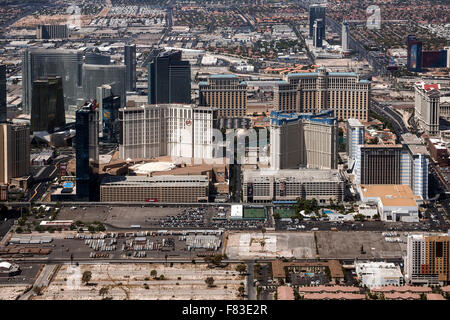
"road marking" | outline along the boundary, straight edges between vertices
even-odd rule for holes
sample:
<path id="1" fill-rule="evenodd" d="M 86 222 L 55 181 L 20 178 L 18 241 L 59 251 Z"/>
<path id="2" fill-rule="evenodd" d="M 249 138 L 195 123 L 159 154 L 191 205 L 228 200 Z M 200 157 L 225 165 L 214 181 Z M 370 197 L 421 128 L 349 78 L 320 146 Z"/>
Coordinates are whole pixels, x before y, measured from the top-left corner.
<path id="1" fill-rule="evenodd" d="M 34 195 L 31 197 L 29 201 L 31 202 L 36 195 L 37 195 L 37 191 L 39 187 L 41 184 L 40 182 L 37 186 L 36 186 Z"/>

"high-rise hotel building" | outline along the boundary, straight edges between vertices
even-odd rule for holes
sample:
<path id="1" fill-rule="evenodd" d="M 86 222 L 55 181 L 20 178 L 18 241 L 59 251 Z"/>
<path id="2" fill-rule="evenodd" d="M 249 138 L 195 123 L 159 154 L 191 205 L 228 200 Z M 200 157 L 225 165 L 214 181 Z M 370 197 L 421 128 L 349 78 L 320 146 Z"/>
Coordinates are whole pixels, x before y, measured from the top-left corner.
<path id="1" fill-rule="evenodd" d="M 426 84 L 423 82 L 419 82 L 415 84 L 415 107 L 414 118 L 417 122 L 420 128 L 422 128 L 426 133 L 431 135 L 435 135 L 439 133 L 440 102 L 440 91 L 439 93 L 440 85 L 438 84 Z"/>
<path id="2" fill-rule="evenodd" d="M 136 45 L 134 44 L 132 45 L 125 45 L 124 50 L 124 60 L 126 67 L 126 90 L 129 91 L 136 91 Z"/>
<path id="3" fill-rule="evenodd" d="M 76 111 L 76 125 L 75 123 L 76 133 L 75 149 L 76 151 L 76 189 L 78 201 L 98 201 L 99 195 L 98 177 L 99 169 L 99 152 L 98 129 L 98 105 L 87 101 L 81 108 Z"/>
<path id="4" fill-rule="evenodd" d="M 213 137 L 213 132 L 214 122 L 216 117 L 213 109 L 205 107 L 199 107 L 194 105 L 172 104 L 151 105 L 146 104 L 139 106 L 128 106 L 119 110 L 120 133 L 119 143 L 120 159 L 135 158 L 152 158 L 162 156 L 182 157 L 186 158 L 209 159 L 214 158 Z"/>
<path id="5" fill-rule="evenodd" d="M 402 135 L 403 144 L 391 145 L 357 145 L 354 169 L 357 184 L 400 184 L 410 186 L 415 196 L 421 196 L 423 200 L 428 199 L 428 177 L 429 157 L 426 148 L 417 137 L 409 134 Z"/>
<path id="6" fill-rule="evenodd" d="M 82 71 L 83 55 L 82 51 L 63 49 L 46 49 L 32 48 L 25 50 L 23 57 L 22 68 L 22 103 L 24 113 L 30 114 L 32 105 L 33 83 L 34 81 L 43 77 L 54 76 L 60 76 L 63 82 L 64 104 L 66 112 L 71 105 L 77 105 L 77 100 L 79 97 L 79 88 L 82 83 Z"/>
<path id="7" fill-rule="evenodd" d="M 69 37 L 69 30 L 67 25 L 40 25 L 36 26 L 36 38 L 39 39 L 64 39 Z"/>
<path id="8" fill-rule="evenodd" d="M 359 120 L 353 118 L 347 119 L 346 147 L 346 151 L 349 159 L 355 160 L 358 146 L 364 144 L 365 127 L 361 124 Z"/>
<path id="9" fill-rule="evenodd" d="M 200 105 L 211 107 L 217 109 L 217 116 L 225 118 L 234 118 L 246 116 L 247 110 L 247 86 L 246 82 L 240 80 L 236 75 L 228 74 L 222 74 L 220 75 L 213 75 L 209 77 L 207 82 L 200 82 L 199 87 Z"/>
<path id="10" fill-rule="evenodd" d="M 408 282 L 420 284 L 448 284 L 450 280 L 450 234 L 442 234 L 440 235 L 410 235 L 407 239 L 407 255 L 405 261 L 405 275 Z"/>
<path id="11" fill-rule="evenodd" d="M 65 115 L 62 77 L 45 77 L 47 78 L 42 78 L 33 82 L 32 106 L 31 115 L 31 129 L 33 132 L 44 131 L 53 132 L 55 128 L 58 128 L 65 125 Z"/>
<path id="12" fill-rule="evenodd" d="M 294 113 L 288 114 L 271 111 L 271 117 L 270 140 L 270 160 L 271 168 L 275 170 L 286 169 L 311 168 L 322 169 L 337 169 L 337 122 L 333 115 L 333 111 L 325 111 L 319 114 L 298 114 Z"/>
<path id="13" fill-rule="evenodd" d="M 0 64 L 0 123 L 6 122 L 7 118 L 7 100 L 6 71 L 6 65 L 4 65 Z"/>
<path id="14" fill-rule="evenodd" d="M 0 184 L 9 184 L 11 179 L 28 175 L 30 171 L 30 131 L 29 126 L 23 125 L 18 125 L 3 123 L 0 126 Z"/>
<path id="15" fill-rule="evenodd" d="M 148 104 L 166 104 L 170 103 L 185 104 L 189 104 L 191 101 L 191 69 L 189 61 L 182 60 L 182 51 L 171 50 L 173 51 L 162 52 L 158 53 L 148 65 Z"/>
<path id="16" fill-rule="evenodd" d="M 303 73 L 292 73 L 287 75 L 284 81 L 280 81 L 275 85 L 274 94 L 274 108 L 276 111 L 285 112 L 317 113 L 321 111 L 330 109 L 334 110 L 335 117 L 339 120 L 346 120 L 350 118 L 355 118 L 361 121 L 368 121 L 370 93 L 370 81 L 360 79 L 358 73 L 348 72 L 328 72 L 322 67 L 313 72 Z"/>

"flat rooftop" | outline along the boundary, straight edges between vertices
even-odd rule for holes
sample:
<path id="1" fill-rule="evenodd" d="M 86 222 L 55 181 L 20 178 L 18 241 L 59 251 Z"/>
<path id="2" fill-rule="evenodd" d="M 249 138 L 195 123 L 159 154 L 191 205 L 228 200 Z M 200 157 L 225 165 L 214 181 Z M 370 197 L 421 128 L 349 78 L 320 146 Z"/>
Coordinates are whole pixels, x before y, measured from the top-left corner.
<path id="1" fill-rule="evenodd" d="M 413 155 L 417 155 L 421 154 L 428 155 L 428 151 L 426 147 L 423 145 L 408 145 L 408 149 L 410 150 Z"/>
<path id="2" fill-rule="evenodd" d="M 360 192 L 363 198 L 379 198 L 384 206 L 417 206 L 417 200 L 421 200 L 421 196 L 415 196 L 411 188 L 407 185 L 359 185 Z"/>
<path id="3" fill-rule="evenodd" d="M 364 127 L 358 119 L 352 118 L 350 118 L 346 121 L 348 122 L 350 126 L 355 127 Z"/>
<path id="4" fill-rule="evenodd" d="M 300 180 L 303 182 L 321 182 L 325 181 L 332 182 L 339 182 L 343 180 L 338 170 L 330 170 L 308 169 L 283 169 L 279 170 L 265 169 L 253 170 L 255 169 L 244 169 L 243 172 L 244 180 L 268 180 L 272 176 L 278 181 L 284 180 L 285 181 L 293 181 Z"/>
<path id="5" fill-rule="evenodd" d="M 401 139 L 404 144 L 415 144 L 422 145 L 422 141 L 415 135 L 411 133 L 406 133 L 401 135 Z"/>
<path id="6" fill-rule="evenodd" d="M 144 186 L 163 187 L 186 186 L 184 187 L 195 186 L 209 186 L 209 181 L 207 175 L 189 175 L 191 176 L 181 175 L 174 176 L 170 175 L 164 175 L 162 176 L 151 177 L 137 176 L 108 176 L 102 181 L 101 186 Z"/>
<path id="7" fill-rule="evenodd" d="M 278 259 L 273 261 L 272 262 L 272 270 L 274 278 L 282 278 L 286 277 L 286 268 L 289 267 L 328 267 L 330 271 L 331 278 L 344 278 L 344 274 L 342 270 L 342 266 L 338 260 L 320 261 L 310 262 L 302 261 L 288 262 L 284 262 Z"/>

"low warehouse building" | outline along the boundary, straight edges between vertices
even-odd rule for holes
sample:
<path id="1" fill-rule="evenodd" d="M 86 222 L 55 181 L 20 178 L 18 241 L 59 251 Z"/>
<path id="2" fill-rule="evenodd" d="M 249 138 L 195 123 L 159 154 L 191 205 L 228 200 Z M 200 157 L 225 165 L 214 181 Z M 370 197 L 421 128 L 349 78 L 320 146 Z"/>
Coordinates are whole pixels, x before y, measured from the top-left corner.
<path id="1" fill-rule="evenodd" d="M 18 275 L 21 271 L 20 268 L 17 264 L 13 264 L 5 261 L 1 261 L 0 264 L 0 277 L 10 277 Z"/>
<path id="2" fill-rule="evenodd" d="M 378 209 L 382 221 L 388 221 L 419 222 L 419 205 L 423 202 L 421 196 L 416 196 L 408 185 L 358 185 L 358 192 L 363 203 L 377 203 Z"/>
<path id="3" fill-rule="evenodd" d="M 404 280 L 403 275 L 399 266 L 393 263 L 379 262 L 356 262 L 355 265 L 356 273 L 362 285 L 364 285 L 369 288 L 376 287 L 380 287 L 393 285 L 396 286 L 400 286 L 404 284 Z"/>

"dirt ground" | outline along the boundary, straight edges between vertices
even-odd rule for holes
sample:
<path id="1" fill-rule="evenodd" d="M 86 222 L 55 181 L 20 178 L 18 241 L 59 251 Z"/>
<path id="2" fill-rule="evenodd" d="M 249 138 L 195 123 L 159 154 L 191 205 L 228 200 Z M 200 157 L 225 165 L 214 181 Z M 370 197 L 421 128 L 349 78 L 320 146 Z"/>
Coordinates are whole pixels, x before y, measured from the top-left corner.
<path id="1" fill-rule="evenodd" d="M 246 283 L 246 278 L 235 271 L 235 265 L 230 265 L 224 268 L 209 269 L 206 264 L 178 264 L 172 266 L 160 264 L 101 264 L 73 266 L 69 265 L 62 265 L 48 287 L 44 289 L 42 295 L 32 299 L 53 300 L 97 300 L 106 298 L 117 300 L 127 299 L 134 300 L 167 300 L 171 299 L 186 300 L 192 299 L 197 300 L 225 300 L 238 299 L 237 295 L 239 286 Z M 93 274 L 88 286 L 82 282 L 82 276 L 85 271 L 89 271 Z M 205 282 L 206 277 L 214 277 L 214 287 L 208 288 Z M 156 280 L 151 275 L 151 270 L 156 270 L 158 277 L 164 274 L 164 280 Z"/>
<path id="2" fill-rule="evenodd" d="M 311 258 L 315 258 L 315 242 L 313 233 L 293 233 L 285 232 L 267 233 L 263 235 L 262 233 L 252 233 L 240 232 L 232 233 L 230 232 L 227 244 L 226 251 L 227 256 L 232 259 L 244 259 L 265 258 L 272 259 L 278 257 L 294 257 L 300 259 Z"/>
<path id="3" fill-rule="evenodd" d="M 0 285 L 0 300 L 15 300 L 19 295 L 23 293 L 28 286 L 29 285 Z"/>

